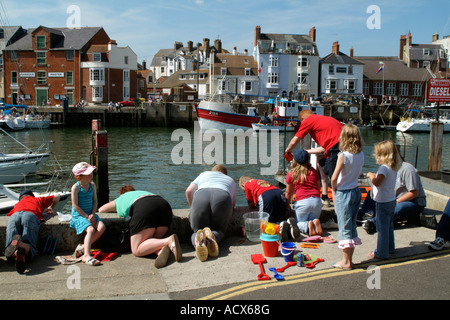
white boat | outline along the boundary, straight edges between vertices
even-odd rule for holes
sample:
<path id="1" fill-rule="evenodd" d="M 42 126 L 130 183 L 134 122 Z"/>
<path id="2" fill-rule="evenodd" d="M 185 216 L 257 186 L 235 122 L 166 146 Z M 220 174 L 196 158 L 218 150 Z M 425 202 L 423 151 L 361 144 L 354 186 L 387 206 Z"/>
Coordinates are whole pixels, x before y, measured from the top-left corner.
<path id="1" fill-rule="evenodd" d="M 28 175 L 37 172 L 44 162 L 48 160 L 50 156 L 50 152 L 39 152 L 44 148 L 45 144 L 43 144 L 35 151 L 28 148 L 6 132 L 4 129 L 0 128 L 3 133 L 10 138 L 21 145 L 26 150 L 22 153 L 0 153 L 0 184 L 14 183 L 23 180 Z"/>
<path id="2" fill-rule="evenodd" d="M 318 105 L 299 105 L 299 101 L 287 99 L 278 98 L 275 100 L 273 112 L 269 115 L 264 117 L 259 116 L 256 107 L 248 107 L 247 114 L 239 113 L 233 110 L 230 102 L 225 100 L 202 100 L 196 108 L 197 116 L 199 123 L 200 129 L 204 130 L 209 129 L 217 129 L 221 130 L 242 128 L 243 129 L 251 129 L 258 130 L 262 129 L 271 130 L 284 130 L 288 127 L 288 131 L 294 131 L 299 121 L 299 112 L 303 109 L 312 109 L 315 113 L 323 115 L 323 107 Z"/>
<path id="3" fill-rule="evenodd" d="M 9 213 L 14 206 L 19 200 L 20 193 L 12 190 L 12 189 L 0 184 L 0 214 L 5 214 Z M 55 194 L 60 194 L 60 200 L 54 208 L 54 213 L 61 211 L 70 198 L 70 191 L 64 191 L 60 192 L 33 192 L 36 197 L 43 196 L 47 196 Z"/>
<path id="4" fill-rule="evenodd" d="M 2 128 L 8 130 L 12 130 L 16 131 L 25 129 L 25 123 L 20 117 L 16 117 L 11 115 L 3 115 L 0 120 L 0 128 Z"/>
<path id="5" fill-rule="evenodd" d="M 49 116 L 38 115 L 26 114 L 27 115 L 23 116 L 23 120 L 25 124 L 25 128 L 28 129 L 48 129 L 51 123 L 51 120 Z"/>
<path id="6" fill-rule="evenodd" d="M 401 119 L 401 121 L 397 123 L 396 129 L 397 131 L 406 132 L 430 132 L 431 123 L 436 121 L 435 117 L 426 114 L 420 110 L 414 109 L 409 109 Z M 443 123 L 444 127 L 443 129 L 444 133 L 446 132 L 450 132 L 450 121 L 449 114 L 443 110 L 439 118 L 439 122 Z"/>

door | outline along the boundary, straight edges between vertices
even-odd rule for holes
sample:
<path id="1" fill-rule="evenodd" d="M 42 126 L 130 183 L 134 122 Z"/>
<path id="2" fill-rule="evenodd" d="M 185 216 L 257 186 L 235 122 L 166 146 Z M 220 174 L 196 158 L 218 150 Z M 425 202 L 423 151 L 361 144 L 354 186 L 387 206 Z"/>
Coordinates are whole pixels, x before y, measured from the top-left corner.
<path id="1" fill-rule="evenodd" d="M 36 105 L 39 106 L 46 105 L 48 98 L 48 90 L 44 89 L 36 89 Z"/>

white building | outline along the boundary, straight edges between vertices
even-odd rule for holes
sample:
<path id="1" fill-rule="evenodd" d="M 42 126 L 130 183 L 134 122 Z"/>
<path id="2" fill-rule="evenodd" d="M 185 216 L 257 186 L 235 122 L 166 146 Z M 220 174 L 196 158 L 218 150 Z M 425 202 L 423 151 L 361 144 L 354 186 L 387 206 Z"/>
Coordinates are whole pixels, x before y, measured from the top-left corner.
<path id="1" fill-rule="evenodd" d="M 261 33 L 261 26 L 256 26 L 255 31 L 254 50 L 253 55 L 258 64 L 259 72 L 259 95 L 267 97 L 283 96 L 301 100 L 305 100 L 309 97 L 313 98 L 318 96 L 319 92 L 318 88 L 319 56 L 315 41 L 316 31 L 314 27 L 310 30 L 309 35 L 273 34 Z"/>
<path id="2" fill-rule="evenodd" d="M 352 57 L 352 53 L 348 56 L 339 51 L 339 46 L 338 42 L 334 42 L 332 50 L 332 53 L 320 60 L 320 90 L 321 96 L 334 95 L 361 95 L 363 92 L 363 63 L 360 62 Z"/>

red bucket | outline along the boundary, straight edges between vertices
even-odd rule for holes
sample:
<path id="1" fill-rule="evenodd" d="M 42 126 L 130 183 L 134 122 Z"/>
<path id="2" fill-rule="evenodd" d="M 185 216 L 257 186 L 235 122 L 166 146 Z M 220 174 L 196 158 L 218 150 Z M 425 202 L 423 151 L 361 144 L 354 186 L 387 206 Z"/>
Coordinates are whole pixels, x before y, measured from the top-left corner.
<path id="1" fill-rule="evenodd" d="M 264 255 L 264 256 L 269 257 L 274 257 L 278 256 L 279 244 L 280 237 L 278 234 L 274 235 L 268 235 L 264 233 L 260 235 L 260 239 L 262 244 Z"/>

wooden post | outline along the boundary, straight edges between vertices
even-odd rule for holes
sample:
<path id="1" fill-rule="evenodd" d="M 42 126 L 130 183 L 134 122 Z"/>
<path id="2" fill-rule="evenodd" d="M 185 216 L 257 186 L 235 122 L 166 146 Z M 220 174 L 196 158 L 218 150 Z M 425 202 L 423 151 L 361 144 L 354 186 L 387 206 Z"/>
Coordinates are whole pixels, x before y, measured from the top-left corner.
<path id="1" fill-rule="evenodd" d="M 431 122 L 430 133 L 429 161 L 428 170 L 431 171 L 440 171 L 441 167 L 442 150 L 443 134 L 444 124 L 441 122 Z"/>
<path id="2" fill-rule="evenodd" d="M 108 150 L 107 131 L 101 130 L 101 120 L 92 120 L 93 148 L 94 165 L 96 166 L 96 172 L 95 181 L 97 188 L 97 193 L 98 205 L 99 207 L 108 202 L 109 202 L 109 184 L 108 175 L 109 177 L 108 168 Z"/>

